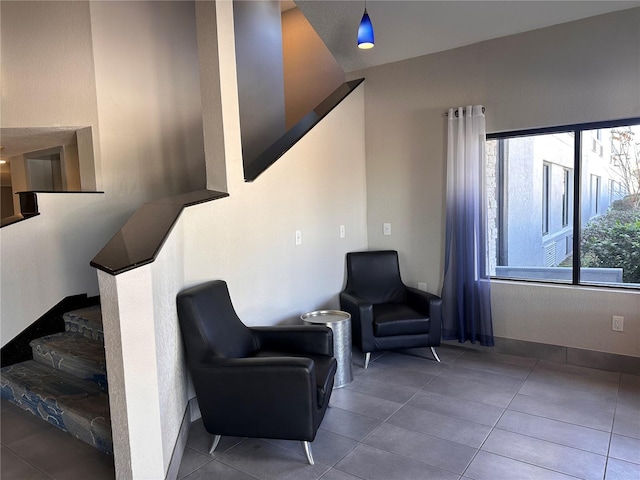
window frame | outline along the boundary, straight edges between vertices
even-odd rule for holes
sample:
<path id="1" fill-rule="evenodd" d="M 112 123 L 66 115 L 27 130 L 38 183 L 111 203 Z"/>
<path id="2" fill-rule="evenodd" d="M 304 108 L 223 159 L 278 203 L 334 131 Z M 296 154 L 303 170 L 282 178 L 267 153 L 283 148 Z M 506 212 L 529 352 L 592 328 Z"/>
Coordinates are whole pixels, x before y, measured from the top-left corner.
<path id="1" fill-rule="evenodd" d="M 542 236 L 549 235 L 550 215 L 549 209 L 550 199 L 550 185 L 551 171 L 552 165 L 544 160 L 543 164 L 542 183 Z"/>
<path id="2" fill-rule="evenodd" d="M 562 213 L 561 224 L 563 228 L 568 227 L 570 223 L 570 213 L 573 209 L 570 201 L 572 176 L 571 173 L 573 169 L 563 167 L 563 183 L 562 206 Z"/>
<path id="3" fill-rule="evenodd" d="M 615 289 L 640 290 L 638 286 L 621 283 L 612 284 L 589 282 L 584 282 L 580 280 L 581 254 L 580 244 L 582 228 L 580 209 L 586 199 L 581 198 L 582 157 L 582 148 L 584 137 L 583 133 L 587 131 L 613 128 L 640 124 L 640 117 L 632 117 L 623 119 L 546 127 L 509 131 L 491 132 L 486 134 L 486 141 L 497 139 L 499 144 L 504 144 L 499 140 L 557 133 L 568 133 L 573 135 L 574 141 L 574 168 L 568 171 L 573 174 L 573 203 L 569 202 L 573 219 L 572 225 L 573 235 L 572 280 L 568 282 L 549 280 L 513 278 L 491 275 L 490 279 L 513 282 L 555 284 L 564 286 L 569 285 Z M 497 254 L 501 256 L 501 249 Z M 501 178 L 500 183 L 505 181 Z"/>

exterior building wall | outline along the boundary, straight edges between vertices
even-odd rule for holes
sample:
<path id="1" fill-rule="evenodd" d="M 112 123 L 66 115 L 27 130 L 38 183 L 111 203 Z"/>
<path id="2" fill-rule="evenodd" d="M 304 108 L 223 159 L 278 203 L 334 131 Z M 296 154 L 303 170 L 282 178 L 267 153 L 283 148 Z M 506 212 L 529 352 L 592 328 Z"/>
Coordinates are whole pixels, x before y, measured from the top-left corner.
<path id="1" fill-rule="evenodd" d="M 497 261 L 498 237 L 499 233 L 498 226 L 498 184 L 497 141 L 487 141 L 485 146 L 486 164 L 486 176 L 485 180 L 487 219 L 487 245 L 488 257 L 486 261 L 489 275 L 495 275 L 496 271 Z"/>
<path id="2" fill-rule="evenodd" d="M 487 188 L 489 219 L 489 250 L 495 265 L 526 267 L 552 267 L 560 265 L 570 257 L 573 249 L 574 143 L 574 133 L 559 133 L 550 135 L 531 136 L 504 140 L 504 186 L 500 185 L 496 178 L 499 174 L 498 139 L 487 142 Z M 597 139 L 596 130 L 584 132 L 582 144 L 581 221 L 582 228 L 592 219 L 606 213 L 612 202 L 624 196 L 624 192 L 615 184 L 616 172 L 611 166 L 609 141 L 604 131 L 602 140 Z M 546 164 L 549 169 L 548 204 L 548 230 L 543 232 L 543 212 L 544 206 L 543 169 Z M 570 175 L 568 189 L 565 183 L 565 171 Z M 563 205 L 567 206 L 568 216 L 563 216 Z M 500 200 L 498 196 L 501 187 L 505 198 Z M 595 177 L 599 178 L 599 190 L 595 186 Z M 498 221 L 503 218 L 502 233 Z"/>

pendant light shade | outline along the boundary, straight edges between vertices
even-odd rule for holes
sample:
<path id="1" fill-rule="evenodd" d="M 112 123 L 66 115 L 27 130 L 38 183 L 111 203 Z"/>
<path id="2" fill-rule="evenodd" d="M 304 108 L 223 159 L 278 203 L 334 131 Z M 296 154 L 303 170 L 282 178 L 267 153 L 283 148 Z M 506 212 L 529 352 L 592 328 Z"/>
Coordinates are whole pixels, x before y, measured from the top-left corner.
<path id="1" fill-rule="evenodd" d="M 358 31 L 358 47 L 362 49 L 369 49 L 374 47 L 374 33 L 372 24 L 365 6 L 364 13 L 359 26 Z"/>

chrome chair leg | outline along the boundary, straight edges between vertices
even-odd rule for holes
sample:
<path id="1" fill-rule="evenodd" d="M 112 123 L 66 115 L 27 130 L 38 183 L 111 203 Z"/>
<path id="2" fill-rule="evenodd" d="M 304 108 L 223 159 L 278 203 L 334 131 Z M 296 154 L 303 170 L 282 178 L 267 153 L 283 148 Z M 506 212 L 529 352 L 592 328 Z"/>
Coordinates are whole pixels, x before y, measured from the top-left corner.
<path id="1" fill-rule="evenodd" d="M 314 462 L 310 443 L 307 441 L 302 441 L 302 442 L 305 452 L 308 462 L 310 465 L 314 465 Z"/>
<path id="2" fill-rule="evenodd" d="M 367 370 L 371 355 L 371 352 L 366 352 L 368 353 L 365 353 L 364 364 L 364 368 L 365 370 L 366 368 Z"/>
<path id="3" fill-rule="evenodd" d="M 431 351 L 434 357 L 437 362 L 440 362 L 440 360 L 436 352 L 434 347 L 430 347 L 431 349 Z"/>
<path id="4" fill-rule="evenodd" d="M 214 435 L 213 441 L 209 451 L 210 456 L 212 454 L 213 454 L 219 443 L 221 438 L 221 435 Z"/>

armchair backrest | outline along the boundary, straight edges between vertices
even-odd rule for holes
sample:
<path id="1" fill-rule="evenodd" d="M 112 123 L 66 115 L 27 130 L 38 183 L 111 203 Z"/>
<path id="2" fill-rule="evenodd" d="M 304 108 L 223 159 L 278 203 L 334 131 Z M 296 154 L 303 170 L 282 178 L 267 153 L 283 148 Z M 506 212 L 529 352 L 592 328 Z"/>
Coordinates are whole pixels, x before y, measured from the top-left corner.
<path id="1" fill-rule="evenodd" d="M 385 303 L 399 303 L 404 301 L 406 288 L 401 279 L 397 251 L 382 251 L 354 252 L 347 253 L 347 282 L 345 291 L 361 297 L 374 304 Z"/>
<path id="2" fill-rule="evenodd" d="M 214 280 L 186 289 L 179 293 L 177 297 L 177 307 L 179 321 L 186 348 L 189 363 L 197 363 L 207 358 L 217 357 L 228 358 L 240 358 L 248 356 L 255 352 L 256 346 L 253 334 L 249 328 L 244 325 L 238 317 L 231 302 L 226 282 L 219 280 Z"/>

